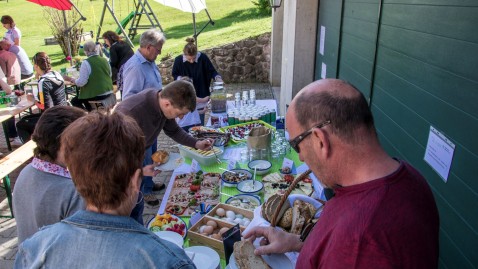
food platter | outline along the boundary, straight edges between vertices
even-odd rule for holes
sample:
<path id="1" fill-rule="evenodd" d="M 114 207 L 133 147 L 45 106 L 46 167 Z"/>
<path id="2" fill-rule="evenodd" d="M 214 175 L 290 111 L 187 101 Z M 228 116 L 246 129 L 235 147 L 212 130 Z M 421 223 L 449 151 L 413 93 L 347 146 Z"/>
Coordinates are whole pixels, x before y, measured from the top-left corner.
<path id="1" fill-rule="evenodd" d="M 166 214 L 160 215 L 158 214 L 149 221 L 146 228 L 153 232 L 168 231 L 176 232 L 184 238 L 186 237 L 187 233 L 187 226 L 185 222 L 179 217 L 175 215 L 171 214 Z"/>
<path id="2" fill-rule="evenodd" d="M 247 141 L 247 138 L 252 128 L 257 127 L 263 126 L 268 128 L 271 129 L 275 129 L 275 128 L 268 124 L 262 121 L 255 121 L 251 122 L 224 127 L 219 129 L 225 133 L 229 133 L 231 136 L 231 140 L 236 143 L 241 142 Z"/>
<path id="3" fill-rule="evenodd" d="M 264 202 L 271 196 L 275 194 L 284 194 L 290 185 L 290 183 L 294 180 L 295 176 L 290 174 L 282 175 L 278 172 L 272 173 L 262 178 L 264 185 Z M 306 178 L 306 179 L 297 184 L 296 188 L 290 194 L 298 194 L 309 195 L 313 190 L 312 186 L 312 182 L 310 178 Z"/>
<path id="4" fill-rule="evenodd" d="M 223 150 L 221 148 L 215 147 L 214 146 L 212 150 L 204 151 L 206 150 L 200 150 L 189 147 L 182 145 L 178 145 L 179 150 L 181 155 L 188 158 L 194 159 L 199 163 L 202 165 L 208 166 L 214 164 L 216 161 L 216 155 L 218 158 L 223 154 Z"/>
<path id="5" fill-rule="evenodd" d="M 168 213 L 180 216 L 189 216 L 194 213 L 198 204 L 203 203 L 211 205 L 215 205 L 219 203 L 219 199 L 221 175 L 217 173 L 204 173 L 200 171 L 196 173 L 188 173 L 176 175 L 171 191 L 169 194 L 165 210 L 166 213 Z"/>
<path id="6" fill-rule="evenodd" d="M 198 139 L 212 139 L 216 142 L 214 142 L 214 146 L 222 146 L 226 145 L 229 141 L 230 137 L 230 134 L 225 133 L 222 131 L 207 127 L 201 126 L 198 126 L 190 128 L 189 133 L 194 137 Z"/>

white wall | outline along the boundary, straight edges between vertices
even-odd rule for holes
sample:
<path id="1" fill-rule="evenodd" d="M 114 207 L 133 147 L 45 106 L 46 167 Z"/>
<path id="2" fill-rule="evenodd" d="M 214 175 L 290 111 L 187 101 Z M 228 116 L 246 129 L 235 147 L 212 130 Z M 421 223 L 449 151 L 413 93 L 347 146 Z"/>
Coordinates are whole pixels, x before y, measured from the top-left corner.
<path id="1" fill-rule="evenodd" d="M 319 0 L 284 0 L 283 3 L 284 12 L 283 27 L 282 52 L 281 77 L 280 108 L 281 114 L 284 115 L 286 104 L 289 104 L 293 96 L 302 88 L 314 80 L 315 55 L 318 12 Z"/>

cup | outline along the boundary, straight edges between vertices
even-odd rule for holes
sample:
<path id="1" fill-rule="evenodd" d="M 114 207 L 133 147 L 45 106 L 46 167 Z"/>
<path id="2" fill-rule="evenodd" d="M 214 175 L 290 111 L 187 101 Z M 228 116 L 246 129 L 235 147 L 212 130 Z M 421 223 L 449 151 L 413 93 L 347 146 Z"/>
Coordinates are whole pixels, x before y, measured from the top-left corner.
<path id="1" fill-rule="evenodd" d="M 19 105 L 17 104 L 21 101 L 21 97 L 17 96 L 14 94 L 13 94 L 9 96 L 11 105 Z"/>
<path id="2" fill-rule="evenodd" d="M 241 161 L 243 163 L 248 163 L 250 158 L 249 157 L 249 150 L 246 148 L 245 148 L 240 151 Z"/>
<path id="3" fill-rule="evenodd" d="M 220 126 L 220 122 L 219 117 L 215 116 L 211 116 L 211 125 L 215 128 L 219 128 Z"/>

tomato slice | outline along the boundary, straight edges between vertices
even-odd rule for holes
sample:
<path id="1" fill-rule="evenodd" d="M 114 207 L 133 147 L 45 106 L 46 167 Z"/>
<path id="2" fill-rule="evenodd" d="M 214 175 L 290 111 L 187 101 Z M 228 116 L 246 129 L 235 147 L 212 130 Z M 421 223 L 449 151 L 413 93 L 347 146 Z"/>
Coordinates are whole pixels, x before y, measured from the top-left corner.
<path id="1" fill-rule="evenodd" d="M 312 180 L 309 178 L 307 177 L 303 179 L 303 182 L 306 183 L 312 183 Z"/>

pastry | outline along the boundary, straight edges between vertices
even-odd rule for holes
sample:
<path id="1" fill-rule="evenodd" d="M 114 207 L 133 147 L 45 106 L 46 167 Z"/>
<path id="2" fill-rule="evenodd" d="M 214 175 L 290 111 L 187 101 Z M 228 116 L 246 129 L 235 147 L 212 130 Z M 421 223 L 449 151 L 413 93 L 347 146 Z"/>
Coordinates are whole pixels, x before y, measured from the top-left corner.
<path id="1" fill-rule="evenodd" d="M 162 164 L 166 163 L 169 159 L 169 153 L 163 150 L 158 150 L 152 155 L 152 159 L 155 163 Z"/>

